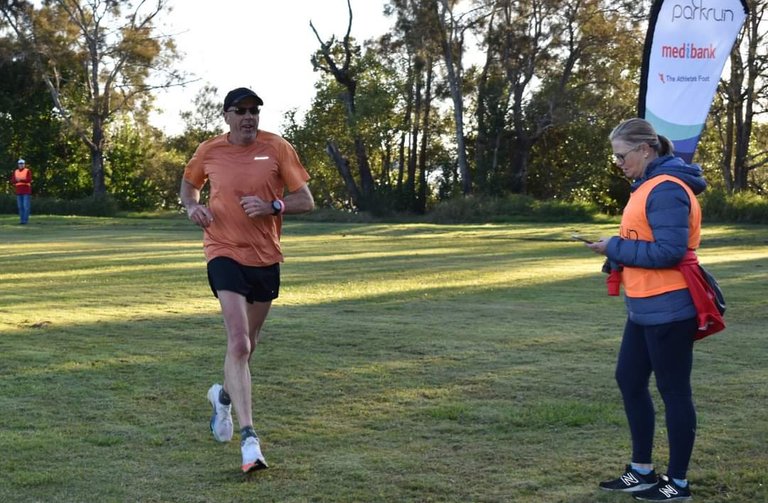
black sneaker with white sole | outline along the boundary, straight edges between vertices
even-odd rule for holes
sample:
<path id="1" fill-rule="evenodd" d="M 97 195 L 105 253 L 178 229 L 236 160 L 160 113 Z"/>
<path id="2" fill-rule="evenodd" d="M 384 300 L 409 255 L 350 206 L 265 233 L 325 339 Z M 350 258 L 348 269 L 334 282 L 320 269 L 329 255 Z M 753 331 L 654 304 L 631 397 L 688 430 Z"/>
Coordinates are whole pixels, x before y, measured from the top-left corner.
<path id="1" fill-rule="evenodd" d="M 610 491 L 629 492 L 634 492 L 646 490 L 654 487 L 657 483 L 658 479 L 655 471 L 651 471 L 649 474 L 643 475 L 632 468 L 631 465 L 626 465 L 624 473 L 616 479 L 600 482 L 599 487 L 604 490 Z"/>
<path id="2" fill-rule="evenodd" d="M 634 499 L 642 501 L 688 501 L 692 500 L 689 483 L 686 487 L 679 487 L 671 478 L 666 475 L 661 475 L 657 483 L 653 487 L 633 494 Z"/>

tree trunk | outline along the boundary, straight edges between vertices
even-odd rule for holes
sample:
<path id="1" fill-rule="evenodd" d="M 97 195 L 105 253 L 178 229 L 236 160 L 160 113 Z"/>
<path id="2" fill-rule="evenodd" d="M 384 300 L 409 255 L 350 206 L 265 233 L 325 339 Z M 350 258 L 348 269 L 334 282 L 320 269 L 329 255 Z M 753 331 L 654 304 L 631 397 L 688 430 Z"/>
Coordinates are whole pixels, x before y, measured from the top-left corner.
<path id="1" fill-rule="evenodd" d="M 100 117 L 96 116 L 92 120 L 92 139 L 90 143 L 91 157 L 91 172 L 93 183 L 93 193 L 94 197 L 99 198 L 105 197 L 107 192 L 106 188 L 104 164 L 104 142 L 105 144 L 103 124 Z"/>
<path id="2" fill-rule="evenodd" d="M 401 132 L 400 137 L 398 155 L 398 164 L 397 183 L 396 185 L 398 194 L 402 197 L 404 190 L 405 157 L 405 152 L 406 132 Z"/>
<path id="3" fill-rule="evenodd" d="M 762 165 L 760 161 L 750 155 L 749 149 L 756 116 L 764 107 L 759 106 L 768 98 L 768 87 L 764 83 L 765 70 L 768 66 L 768 56 L 764 50 L 768 33 L 761 26 L 768 11 L 768 5 L 764 2 L 750 2 L 752 10 L 730 53 L 730 75 L 728 81 L 723 81 L 719 89 L 725 111 L 724 116 L 715 117 L 716 126 L 720 132 L 720 139 L 722 147 L 721 168 L 724 184 L 728 193 L 739 192 L 749 190 L 749 173 Z M 758 112 L 754 111 L 757 103 Z"/>
<path id="4" fill-rule="evenodd" d="M 427 78 L 424 96 L 424 114 L 423 119 L 421 145 L 419 159 L 419 188 L 416 200 L 416 204 L 415 208 L 418 213 L 425 213 L 428 189 L 427 172 L 427 149 L 429 140 L 430 126 L 430 112 L 432 96 L 431 93 L 432 88 L 433 68 L 431 57 L 426 66 Z"/>
<path id="5" fill-rule="evenodd" d="M 744 31 L 747 41 L 747 50 L 746 79 L 745 92 L 741 93 L 742 105 L 740 109 L 744 116 L 739 115 L 736 125 L 736 148 L 734 164 L 734 191 L 745 191 L 749 189 L 749 171 L 755 167 L 750 163 L 749 145 L 752 134 L 754 115 L 754 103 L 761 98 L 757 95 L 758 82 L 764 80 L 766 59 L 758 57 L 758 50 L 765 42 L 765 29 L 761 32 L 760 25 L 766 10 L 765 2 L 754 2 L 753 12 L 746 22 Z"/>
<path id="6" fill-rule="evenodd" d="M 405 183 L 405 172 L 407 163 L 405 153 L 408 134 L 406 131 L 410 131 L 410 126 L 413 120 L 414 96 L 414 76 L 416 72 L 414 65 L 409 65 L 409 75 L 407 81 L 407 94 L 403 118 L 403 131 L 400 136 L 398 162 L 398 178 L 397 187 L 401 205 L 408 199 L 405 196 L 406 192 Z"/>
<path id="7" fill-rule="evenodd" d="M 529 140 L 519 139 L 515 141 L 515 145 L 512 157 L 512 161 L 510 177 L 508 181 L 510 192 L 518 194 L 526 194 L 527 188 L 527 173 L 532 144 L 533 142 Z"/>
<path id="8" fill-rule="evenodd" d="M 442 48 L 453 107 L 457 148 L 457 158 L 458 168 L 461 178 L 462 194 L 469 195 L 472 191 L 472 186 L 466 150 L 466 145 L 463 127 L 463 104 L 461 67 L 462 67 L 463 40 L 458 36 L 459 40 L 453 40 L 457 35 L 458 30 L 455 19 L 453 19 L 447 0 L 441 0 L 435 3 L 435 13 L 439 23 Z M 437 6 L 438 2 L 443 8 L 442 14 Z M 451 18 L 449 23 L 446 16 Z"/>
<path id="9" fill-rule="evenodd" d="M 725 135 L 721 133 L 722 149 L 720 164 L 723 179 L 726 191 L 729 194 L 733 192 L 732 161 L 734 148 L 733 143 L 734 132 L 733 119 L 734 114 L 733 107 L 733 102 L 729 99 L 725 105 Z"/>
<path id="10" fill-rule="evenodd" d="M 334 163 L 344 182 L 352 203 L 357 208 L 362 209 L 364 208 L 360 208 L 361 201 L 360 192 L 352 174 L 348 163 L 346 159 L 344 159 L 335 143 L 329 140 L 327 142 L 326 151 Z"/>
<path id="11" fill-rule="evenodd" d="M 408 164 L 406 184 L 405 183 L 408 208 L 415 209 L 416 205 L 416 172 L 419 129 L 419 118 L 422 112 L 422 92 L 423 78 L 420 72 L 415 75 L 415 82 L 416 86 L 414 95 L 415 97 L 409 144 Z"/>
<path id="12" fill-rule="evenodd" d="M 93 184 L 93 196 L 96 198 L 103 198 L 107 193 L 106 188 L 104 170 L 104 156 L 102 151 L 98 150 L 91 150 L 91 172 Z"/>
<path id="13" fill-rule="evenodd" d="M 371 170 L 366 149 L 363 140 L 358 133 L 355 133 L 355 140 L 354 138 L 355 149 L 358 165 L 358 170 L 360 177 L 362 193 L 367 205 L 374 193 L 374 181 Z"/>
<path id="14" fill-rule="evenodd" d="M 352 47 L 351 29 L 352 25 L 352 10 L 350 0 L 347 0 L 349 19 L 346 33 L 341 44 L 343 51 L 343 58 L 338 58 L 333 52 L 332 42 L 323 42 L 311 21 L 310 26 L 320 44 L 320 53 L 323 57 L 313 57 L 312 61 L 315 68 L 333 76 L 337 83 L 344 87 L 345 91 L 342 98 L 345 105 L 347 116 L 347 122 L 354 141 L 354 147 L 360 181 L 360 187 L 355 196 L 349 193 L 353 200 L 357 200 L 358 208 L 362 210 L 370 207 L 375 188 L 375 186 L 365 145 L 357 127 L 355 99 L 357 82 L 354 71 L 351 67 L 352 61 L 357 53 L 356 48 Z M 345 183 L 349 188 L 349 180 L 345 179 Z M 339 59 L 343 61 L 339 66 Z M 339 148 L 335 148 L 336 154 Z"/>

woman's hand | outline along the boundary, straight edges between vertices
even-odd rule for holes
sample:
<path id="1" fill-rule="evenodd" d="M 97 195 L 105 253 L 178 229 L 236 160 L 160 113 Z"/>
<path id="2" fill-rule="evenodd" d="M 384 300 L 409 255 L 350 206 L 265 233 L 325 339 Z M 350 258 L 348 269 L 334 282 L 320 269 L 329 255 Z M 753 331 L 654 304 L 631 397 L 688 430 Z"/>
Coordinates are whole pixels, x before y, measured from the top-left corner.
<path id="1" fill-rule="evenodd" d="M 599 240 L 592 243 L 585 243 L 585 246 L 589 248 L 594 252 L 601 255 L 606 255 L 606 249 L 610 238 L 600 238 Z"/>

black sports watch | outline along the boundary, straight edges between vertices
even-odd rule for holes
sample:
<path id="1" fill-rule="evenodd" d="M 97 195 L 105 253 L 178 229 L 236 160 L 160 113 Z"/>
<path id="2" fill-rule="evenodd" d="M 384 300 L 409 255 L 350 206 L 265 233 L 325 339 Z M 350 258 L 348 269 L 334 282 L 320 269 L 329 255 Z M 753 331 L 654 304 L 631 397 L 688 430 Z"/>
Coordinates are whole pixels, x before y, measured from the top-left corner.
<path id="1" fill-rule="evenodd" d="M 271 205 L 273 212 L 272 214 L 275 216 L 280 214 L 283 210 L 283 206 L 279 200 L 272 200 Z"/>

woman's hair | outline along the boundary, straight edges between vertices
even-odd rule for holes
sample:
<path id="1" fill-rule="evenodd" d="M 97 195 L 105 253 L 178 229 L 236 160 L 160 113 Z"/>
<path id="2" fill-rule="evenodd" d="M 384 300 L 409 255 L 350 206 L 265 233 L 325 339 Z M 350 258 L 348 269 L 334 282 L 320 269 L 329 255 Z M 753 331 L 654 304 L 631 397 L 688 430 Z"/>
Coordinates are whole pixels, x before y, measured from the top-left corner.
<path id="1" fill-rule="evenodd" d="M 658 135 L 652 125 L 646 120 L 639 118 L 632 118 L 624 121 L 614 128 L 609 137 L 610 141 L 616 140 L 623 141 L 628 144 L 635 146 L 645 143 L 655 150 L 660 155 L 671 155 L 674 151 L 673 143 L 667 138 L 662 135 Z"/>

